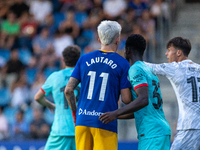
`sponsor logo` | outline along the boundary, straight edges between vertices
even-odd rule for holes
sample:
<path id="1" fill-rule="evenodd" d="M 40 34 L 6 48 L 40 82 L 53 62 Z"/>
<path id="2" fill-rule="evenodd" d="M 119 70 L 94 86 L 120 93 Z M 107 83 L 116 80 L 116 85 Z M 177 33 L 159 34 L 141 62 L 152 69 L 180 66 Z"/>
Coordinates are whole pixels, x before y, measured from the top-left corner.
<path id="1" fill-rule="evenodd" d="M 86 109 L 82 110 L 80 107 L 78 115 L 84 115 L 95 116 L 99 116 L 103 114 L 102 112 L 96 112 L 95 110 L 91 111 L 87 111 Z"/>
<path id="2" fill-rule="evenodd" d="M 146 135 L 142 134 L 139 136 L 142 137 Z"/>

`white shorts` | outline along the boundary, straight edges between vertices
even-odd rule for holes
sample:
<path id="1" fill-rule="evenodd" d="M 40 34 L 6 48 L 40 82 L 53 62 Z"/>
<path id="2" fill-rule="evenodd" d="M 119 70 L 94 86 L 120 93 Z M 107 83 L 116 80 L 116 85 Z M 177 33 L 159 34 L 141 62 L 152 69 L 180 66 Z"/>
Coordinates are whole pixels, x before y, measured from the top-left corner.
<path id="1" fill-rule="evenodd" d="M 200 128 L 199 130 L 197 129 L 191 129 L 189 130 L 179 130 L 175 136 L 175 137 L 170 150 L 200 150 Z"/>

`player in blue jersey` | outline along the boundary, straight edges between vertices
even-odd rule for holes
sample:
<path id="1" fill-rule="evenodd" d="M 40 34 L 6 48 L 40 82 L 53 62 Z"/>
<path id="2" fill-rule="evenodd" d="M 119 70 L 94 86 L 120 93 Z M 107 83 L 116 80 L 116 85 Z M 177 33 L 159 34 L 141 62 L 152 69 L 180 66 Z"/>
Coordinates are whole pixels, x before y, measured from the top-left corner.
<path id="1" fill-rule="evenodd" d="M 124 103 L 128 103 L 131 102 L 131 95 L 130 88 L 131 86 L 128 80 L 128 73 L 129 65 L 128 61 L 116 53 L 119 43 L 120 39 L 121 27 L 117 22 L 113 21 L 102 21 L 98 27 L 98 31 L 99 41 L 101 44 L 101 49 L 92 52 L 84 55 L 80 58 L 76 66 L 66 87 L 65 92 L 68 102 L 71 108 L 74 115 L 74 121 L 76 121 L 75 133 L 76 143 L 77 150 L 117 150 L 118 145 L 117 136 L 117 119 L 108 124 L 102 123 L 99 119 L 100 115 L 108 111 L 115 111 L 118 107 L 118 102 L 120 94 Z M 75 102 L 74 90 L 81 81 L 81 88 L 78 106 L 78 109 Z"/>
<path id="2" fill-rule="evenodd" d="M 74 127 L 72 114 L 69 106 L 64 94 L 64 90 L 66 85 L 67 84 L 76 64 L 80 56 L 81 52 L 79 47 L 75 45 L 71 45 L 73 46 L 69 46 L 62 51 L 63 59 L 63 60 L 65 64 L 65 68 L 59 71 L 57 71 L 51 74 L 47 79 L 40 90 L 39 90 L 35 96 L 35 100 L 42 105 L 47 107 L 51 110 L 55 110 L 54 122 L 53 122 L 51 130 L 50 135 L 45 146 L 45 150 L 74 150 L 76 149 L 75 140 L 75 129 Z M 46 99 L 45 96 L 50 94 L 51 92 L 52 94 L 55 105 Z M 75 90 L 76 98 L 78 99 L 80 89 L 79 85 Z"/>
<path id="3" fill-rule="evenodd" d="M 117 117 L 121 119 L 125 119 L 126 118 L 119 115 L 129 116 L 124 114 L 129 114 L 135 117 L 136 127 L 138 134 L 139 143 L 138 150 L 169 150 L 170 148 L 171 130 L 169 124 L 165 118 L 164 113 L 162 107 L 163 103 L 162 102 L 162 98 L 160 90 L 160 85 L 158 77 L 154 74 L 152 69 L 147 66 L 143 61 L 143 54 L 145 50 L 146 46 L 146 41 L 140 34 L 134 34 L 129 36 L 126 42 L 125 49 L 125 56 L 127 60 L 129 60 L 131 66 L 129 70 L 129 79 L 131 83 L 132 87 L 132 97 L 133 101 L 129 104 L 115 111 L 106 113 L 100 116 L 101 121 L 106 124 L 116 119 Z M 134 111 L 134 115 L 132 114 Z"/>

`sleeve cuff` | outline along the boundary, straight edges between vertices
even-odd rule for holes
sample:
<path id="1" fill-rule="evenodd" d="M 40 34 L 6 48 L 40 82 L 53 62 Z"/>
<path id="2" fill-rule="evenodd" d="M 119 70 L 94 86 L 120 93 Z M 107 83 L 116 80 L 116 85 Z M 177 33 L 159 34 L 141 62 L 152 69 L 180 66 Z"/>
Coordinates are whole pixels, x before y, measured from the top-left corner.
<path id="1" fill-rule="evenodd" d="M 148 84 L 147 83 L 143 83 L 143 84 L 138 85 L 134 87 L 134 90 L 140 87 L 144 86 L 148 86 Z"/>
<path id="2" fill-rule="evenodd" d="M 46 94 L 46 92 L 41 88 L 40 88 L 43 93 Z"/>

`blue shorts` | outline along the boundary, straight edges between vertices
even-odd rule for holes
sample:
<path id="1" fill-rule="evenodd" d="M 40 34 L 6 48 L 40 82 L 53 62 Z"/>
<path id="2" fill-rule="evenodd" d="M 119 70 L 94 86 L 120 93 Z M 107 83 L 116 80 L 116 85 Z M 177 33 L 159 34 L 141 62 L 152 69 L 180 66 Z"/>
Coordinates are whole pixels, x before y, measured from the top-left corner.
<path id="1" fill-rule="evenodd" d="M 45 146 L 44 150 L 76 150 L 75 140 L 75 136 L 53 136 L 51 134 L 48 138 L 48 139 Z"/>
<path id="2" fill-rule="evenodd" d="M 170 150 L 171 138 L 171 136 L 169 135 L 165 135 L 167 136 L 161 136 L 152 138 L 142 139 L 144 140 L 139 140 L 138 150 Z"/>

